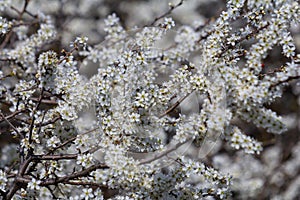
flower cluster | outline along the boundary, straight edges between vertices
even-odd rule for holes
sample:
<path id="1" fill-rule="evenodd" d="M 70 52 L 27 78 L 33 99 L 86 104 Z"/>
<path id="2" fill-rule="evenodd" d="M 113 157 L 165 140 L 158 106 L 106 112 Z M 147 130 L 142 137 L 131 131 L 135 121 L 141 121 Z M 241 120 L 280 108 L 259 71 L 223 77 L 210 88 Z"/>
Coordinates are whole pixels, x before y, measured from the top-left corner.
<path id="1" fill-rule="evenodd" d="M 231 146 L 236 149 L 240 149 L 240 148 L 244 149 L 245 153 L 252 154 L 257 153 L 259 154 L 262 150 L 262 145 L 261 143 L 256 141 L 252 138 L 241 133 L 241 130 L 237 127 L 229 127 L 232 128 L 228 130 L 225 132 L 229 135 L 230 145 Z"/>
<path id="2" fill-rule="evenodd" d="M 11 23 L 6 20 L 5 18 L 1 17 L 0 18 L 0 30 L 1 34 L 6 34 L 9 30 L 11 27 Z"/>
<path id="3" fill-rule="evenodd" d="M 6 184 L 8 180 L 7 180 L 5 172 L 1 170 L 0 173 L 0 190 L 4 191 L 6 187 Z"/>

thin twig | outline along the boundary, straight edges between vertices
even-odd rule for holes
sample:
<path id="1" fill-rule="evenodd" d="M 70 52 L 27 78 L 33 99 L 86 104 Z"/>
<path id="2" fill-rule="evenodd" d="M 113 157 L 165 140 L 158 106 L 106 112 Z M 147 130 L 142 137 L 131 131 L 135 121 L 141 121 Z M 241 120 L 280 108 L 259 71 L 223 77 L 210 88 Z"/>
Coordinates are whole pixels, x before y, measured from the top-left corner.
<path id="1" fill-rule="evenodd" d="M 52 124 L 61 119 L 61 116 L 58 116 L 46 122 L 42 123 L 39 123 L 36 125 L 41 126 L 39 125 L 43 126 L 46 126 L 50 124 Z"/>
<path id="2" fill-rule="evenodd" d="M 42 98 L 41 103 L 45 104 L 58 105 L 58 104 L 55 100 L 51 100 L 43 99 Z M 34 97 L 30 97 L 29 99 L 35 102 L 38 102 L 39 100 L 39 99 Z"/>
<path id="3" fill-rule="evenodd" d="M 44 89 L 42 87 L 41 92 L 41 93 L 38 101 L 35 108 L 34 109 L 32 113 L 32 118 L 29 131 L 29 144 L 31 144 L 32 140 L 32 134 L 34 126 L 35 118 L 34 116 L 36 112 L 37 111 L 40 104 L 41 104 L 41 99 L 42 101 Z"/>
<path id="4" fill-rule="evenodd" d="M 92 182 L 77 181 L 66 181 L 65 184 L 74 185 L 86 186 L 101 187 L 106 187 L 103 185 L 98 183 Z"/>
<path id="5" fill-rule="evenodd" d="M 174 10 L 183 4 L 184 0 L 181 0 L 178 4 L 174 5 L 171 5 L 168 11 L 160 16 L 155 18 L 153 22 L 149 25 L 147 26 L 152 26 L 159 20 L 163 18 L 172 13 L 173 9 Z"/>
<path id="6" fill-rule="evenodd" d="M 0 112 L 1 117 L 9 124 L 9 125 L 17 134 L 21 136 L 20 132 L 19 132 L 15 126 L 5 117 L 1 111 Z"/>
<path id="7" fill-rule="evenodd" d="M 300 76 L 295 76 L 293 77 L 289 77 L 288 79 L 281 81 L 277 82 L 277 83 L 270 86 L 270 88 L 272 88 L 284 83 L 286 83 L 292 80 L 299 79 L 300 77 Z"/>
<path id="8" fill-rule="evenodd" d="M 1 116 L 0 121 L 0 123 L 7 120 L 5 120 L 5 119 L 10 120 L 8 119 L 12 118 L 20 113 L 24 112 L 26 109 L 21 109 L 23 110 L 19 110 L 14 112 L 9 115 L 4 117 L 4 118 Z"/>
<path id="9" fill-rule="evenodd" d="M 237 46 L 236 45 L 244 41 L 250 39 L 248 38 L 252 38 L 252 36 L 258 33 L 262 30 L 266 29 L 270 24 L 269 21 L 267 24 L 257 29 L 256 29 L 252 32 L 248 34 L 243 37 L 242 37 L 236 41 L 234 42 L 237 44 L 233 45 L 229 44 L 223 48 L 223 49 L 216 57 L 220 58 L 221 57 L 222 57 L 224 53 L 231 49 L 233 49 Z"/>
<path id="10" fill-rule="evenodd" d="M 41 186 L 56 185 L 60 183 L 66 183 L 66 184 L 71 180 L 86 176 L 93 171 L 94 171 L 98 169 L 106 169 L 110 168 L 106 165 L 101 163 L 92 166 L 81 171 L 70 174 L 62 177 L 50 178 L 43 181 L 39 184 Z M 20 176 L 16 178 L 16 182 L 19 183 L 27 184 L 32 181 L 31 180 L 31 179 L 23 177 L 24 176 Z"/>
<path id="11" fill-rule="evenodd" d="M 78 154 L 65 154 L 61 155 L 32 155 L 31 157 L 31 161 L 35 161 L 48 160 L 69 160 L 76 159 L 78 156 Z"/>
<path id="12" fill-rule="evenodd" d="M 161 118 L 165 116 L 171 112 L 183 102 L 194 90 L 193 91 L 189 93 L 183 97 L 181 98 L 174 104 L 163 113 L 158 117 Z"/>
<path id="13" fill-rule="evenodd" d="M 42 129 L 42 124 L 45 118 L 45 116 L 47 111 L 44 111 L 43 114 L 41 122 L 39 125 L 39 128 L 37 132 L 37 135 L 39 135 Z"/>
<path id="14" fill-rule="evenodd" d="M 46 155 L 48 155 L 52 153 L 58 149 L 59 149 L 76 140 L 77 136 L 76 136 L 74 137 L 73 137 L 69 139 L 60 145 L 52 149 L 51 148 L 51 152 L 50 150 Z M 92 132 L 100 128 L 95 128 L 79 135 L 84 135 Z"/>
<path id="15" fill-rule="evenodd" d="M 4 40 L 0 46 L 0 49 L 3 49 L 9 41 L 12 35 L 13 31 L 10 30 L 7 35 L 6 35 Z"/>
<path id="16" fill-rule="evenodd" d="M 192 141 L 190 140 L 186 140 L 185 142 L 177 143 L 176 145 L 172 146 L 166 150 L 160 153 L 155 154 L 155 156 L 153 157 L 148 158 L 141 160 L 139 164 L 141 165 L 149 163 L 154 161 L 165 156 L 173 151 L 174 151 L 180 147 L 181 146 L 187 143 L 188 142 Z"/>

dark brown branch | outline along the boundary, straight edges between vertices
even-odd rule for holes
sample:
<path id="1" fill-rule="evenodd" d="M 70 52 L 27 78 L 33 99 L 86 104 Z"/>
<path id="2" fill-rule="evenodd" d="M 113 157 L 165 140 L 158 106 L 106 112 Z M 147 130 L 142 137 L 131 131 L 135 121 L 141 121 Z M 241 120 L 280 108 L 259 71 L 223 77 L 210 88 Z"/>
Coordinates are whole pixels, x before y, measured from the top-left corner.
<path id="1" fill-rule="evenodd" d="M 76 159 L 78 155 L 79 154 L 64 154 L 62 155 L 32 155 L 31 160 L 34 161 L 49 160 L 67 160 Z"/>
<path id="2" fill-rule="evenodd" d="M 162 152 L 155 154 L 155 156 L 141 160 L 139 164 L 141 165 L 149 163 L 161 158 L 174 151 L 180 147 L 181 146 L 192 140 L 190 139 L 183 142 L 175 144 L 177 145 L 171 146 L 166 150 Z"/>
<path id="3" fill-rule="evenodd" d="M 9 126 L 21 137 L 22 137 L 20 133 L 12 123 L 5 117 L 1 111 L 0 112 L 1 117 L 9 124 Z"/>
<path id="4" fill-rule="evenodd" d="M 275 84 L 271 85 L 270 88 L 272 88 L 284 83 L 286 83 L 292 80 L 299 79 L 300 77 L 300 76 L 293 76 L 295 77 L 290 77 L 286 80 L 280 81 Z"/>
<path id="5" fill-rule="evenodd" d="M 0 123 L 4 121 L 8 120 L 12 118 L 20 113 L 24 112 L 25 110 L 24 108 L 23 110 L 19 110 L 14 112 L 7 116 L 6 115 L 3 119 L 3 117 L 1 114 Z"/>
<path id="6" fill-rule="evenodd" d="M 44 122 L 45 116 L 47 111 L 44 111 L 43 114 L 41 122 L 38 126 L 39 127 L 37 131 L 37 135 L 39 135 L 42 129 L 42 123 Z"/>
<path id="7" fill-rule="evenodd" d="M 42 87 L 41 92 L 41 93 L 38 101 L 36 105 L 36 106 L 32 112 L 32 118 L 29 130 L 29 144 L 33 143 L 32 142 L 32 134 L 34 126 L 35 118 L 34 116 L 36 112 L 37 111 L 39 106 L 40 106 L 42 98 L 43 98 L 43 94 L 44 90 Z"/>
<path id="8" fill-rule="evenodd" d="M 253 38 L 254 35 L 258 33 L 262 30 L 266 29 L 270 24 L 271 23 L 267 23 L 266 25 L 254 30 L 254 31 L 248 34 L 243 37 L 242 37 L 238 40 L 234 42 L 237 44 L 238 44 L 244 41 L 250 39 L 248 38 Z M 236 45 L 232 46 L 234 45 L 228 44 L 230 45 L 226 45 L 222 50 L 222 52 L 217 55 L 218 58 L 222 57 L 224 53 L 231 49 L 237 48 L 236 47 Z"/>
<path id="9" fill-rule="evenodd" d="M 43 126 L 46 126 L 50 124 L 52 124 L 61 119 L 61 116 L 58 116 L 50 120 L 40 124 L 40 123 L 36 125 L 41 126 L 39 125 Z"/>
<path id="10" fill-rule="evenodd" d="M 27 8 L 28 4 L 30 0 L 25 0 L 24 5 L 22 10 L 19 14 L 19 21 L 20 21 Z"/>
<path id="11" fill-rule="evenodd" d="M 53 100 L 49 100 L 43 99 L 42 98 L 41 103 L 46 104 L 57 105 L 59 104 L 55 101 Z M 33 101 L 38 102 L 39 100 L 39 98 L 30 97 L 29 99 Z"/>
<path id="12" fill-rule="evenodd" d="M 73 174 L 58 178 L 54 179 L 50 179 L 43 181 L 40 185 L 42 186 L 51 185 L 55 184 L 68 182 L 69 180 L 76 179 L 82 177 L 84 177 L 88 175 L 93 171 L 97 170 L 98 169 L 106 169 L 110 168 L 106 165 L 101 163 L 100 164 L 94 165 L 79 172 L 73 173 Z"/>
<path id="13" fill-rule="evenodd" d="M 10 30 L 8 33 L 9 34 L 6 34 L 5 38 L 1 45 L 0 44 L 0 49 L 3 49 L 9 41 L 12 35 L 13 31 Z"/>
<path id="14" fill-rule="evenodd" d="M 179 99 L 179 100 L 174 103 L 176 104 L 174 104 L 163 113 L 158 117 L 161 118 L 165 116 L 171 112 L 177 107 L 181 104 L 180 103 L 184 101 L 194 90 L 193 91 L 189 93 L 183 97 Z"/>
<path id="15" fill-rule="evenodd" d="M 57 150 L 58 149 L 59 149 L 76 140 L 77 136 L 74 137 L 69 139 L 60 145 L 54 148 L 45 155 L 48 155 Z M 84 133 L 80 134 L 81 135 L 87 134 L 92 132 L 100 128 L 95 128 L 93 129 L 88 131 Z"/>
<path id="16" fill-rule="evenodd" d="M 91 182 L 77 181 L 68 181 L 66 182 L 65 183 L 65 184 L 74 185 L 85 186 L 87 186 L 100 187 L 98 188 L 102 187 L 106 187 L 102 184 Z"/>
<path id="17" fill-rule="evenodd" d="M 20 11 L 14 7 L 12 5 L 10 8 L 18 13 L 19 17 L 18 16 L 18 21 L 21 21 L 22 17 L 25 12 L 28 13 L 30 12 L 26 11 L 26 9 L 30 0 L 25 0 L 25 1 L 22 11 Z M 12 35 L 13 31 L 9 31 L 9 32 L 6 36 L 4 40 L 0 46 L 0 49 L 4 48 L 9 41 Z"/>
<path id="18" fill-rule="evenodd" d="M 11 9 L 18 13 L 19 16 L 21 13 L 21 11 L 20 11 L 16 8 L 14 6 L 10 6 Z"/>
<path id="19" fill-rule="evenodd" d="M 178 4 L 174 5 L 171 5 L 168 11 L 160 16 L 155 18 L 153 22 L 149 25 L 147 26 L 152 26 L 159 20 L 163 18 L 172 13 L 173 9 L 174 10 L 183 4 L 184 0 L 181 0 Z"/>
<path id="20" fill-rule="evenodd" d="M 60 183 L 66 183 L 66 184 L 70 183 L 70 180 L 75 180 L 75 179 L 88 176 L 90 173 L 98 169 L 106 169 L 110 168 L 106 165 L 101 163 L 100 164 L 94 165 L 81 171 L 68 175 L 62 177 L 54 178 L 50 178 L 43 181 L 41 181 L 40 186 L 43 186 L 56 185 Z M 27 184 L 32 181 L 31 180 L 31 179 L 20 176 L 16 178 L 16 182 L 20 183 Z"/>
<path id="21" fill-rule="evenodd" d="M 11 188 L 5 196 L 4 194 L 4 199 L 11 199 L 14 194 L 22 187 L 22 184 L 27 184 L 32 180 L 23 176 L 31 162 L 35 161 L 48 160 L 63 160 L 76 159 L 78 155 L 79 154 L 66 154 L 64 155 L 34 155 L 30 156 L 30 158 L 24 161 L 20 166 L 19 171 L 12 186 L 9 188 Z M 96 170 L 99 169 L 105 169 L 110 168 L 106 165 L 101 163 L 92 166 L 81 171 L 68 175 L 62 177 L 56 178 L 47 179 L 41 182 L 40 186 L 43 186 L 56 185 L 59 183 L 67 183 L 70 181 L 68 180 L 73 180 L 82 177 L 88 176 L 91 172 Z"/>

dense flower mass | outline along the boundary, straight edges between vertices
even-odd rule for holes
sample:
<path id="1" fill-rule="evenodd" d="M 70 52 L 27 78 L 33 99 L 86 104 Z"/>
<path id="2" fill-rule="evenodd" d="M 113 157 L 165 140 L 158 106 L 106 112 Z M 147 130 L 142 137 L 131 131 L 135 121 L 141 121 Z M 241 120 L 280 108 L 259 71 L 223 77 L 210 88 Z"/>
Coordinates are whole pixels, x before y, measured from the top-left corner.
<path id="1" fill-rule="evenodd" d="M 190 16 L 194 22 L 187 22 L 185 17 L 170 17 L 185 6 L 201 7 L 201 1 L 180 1 L 168 4 L 166 11 L 153 14 L 149 9 L 143 10 L 156 0 L 140 3 L 140 12 L 132 5 L 133 16 L 144 11 L 149 18 L 142 26 L 138 18 L 131 20 L 137 24 L 133 29 L 126 23 L 129 2 L 85 1 L 50 1 L 47 9 L 39 0 L 0 1 L 0 49 L 0 124 L 1 131 L 8 139 L 0 154 L 0 199 L 185 199 L 219 199 L 252 198 L 259 193 L 259 188 L 265 180 L 248 178 L 248 191 L 236 185 L 245 173 L 241 163 L 230 169 L 227 163 L 233 163 L 230 157 L 217 155 L 217 147 L 221 153 L 233 150 L 241 150 L 241 157 L 254 159 L 251 155 L 263 153 L 264 137 L 257 134 L 249 134 L 249 130 L 242 123 L 254 124 L 260 130 L 279 136 L 289 129 L 283 118 L 270 108 L 270 104 L 283 95 L 284 88 L 300 77 L 300 54 L 297 54 L 292 28 L 300 22 L 300 4 L 293 0 L 262 1 L 254 0 L 228 0 L 222 11 L 207 21 L 195 14 Z M 274 48 L 282 54 L 282 63 L 271 68 L 265 67 L 265 63 Z M 124 9 L 118 15 L 107 11 L 118 2 Z M 84 26 L 96 20 L 98 24 L 85 36 Z M 253 162 L 253 171 L 260 165 Z M 300 152 L 292 154 L 296 159 Z M 72 34 L 79 30 L 84 32 Z M 282 173 L 289 171 L 283 168 Z"/>

